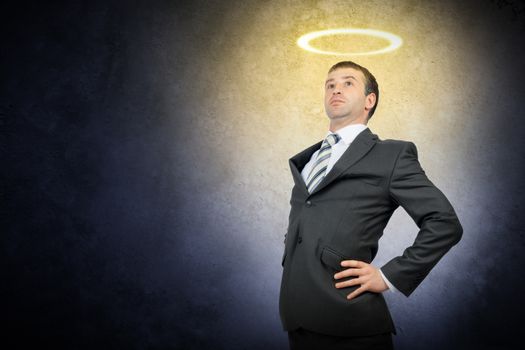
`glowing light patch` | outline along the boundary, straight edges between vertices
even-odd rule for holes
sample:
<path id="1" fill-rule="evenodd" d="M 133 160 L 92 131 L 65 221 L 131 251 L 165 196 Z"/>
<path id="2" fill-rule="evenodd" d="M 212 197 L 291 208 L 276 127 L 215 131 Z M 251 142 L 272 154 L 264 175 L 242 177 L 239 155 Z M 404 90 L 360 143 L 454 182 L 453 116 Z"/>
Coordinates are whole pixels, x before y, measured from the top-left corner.
<path id="1" fill-rule="evenodd" d="M 297 40 L 297 44 L 304 49 L 315 53 L 327 55 L 348 56 L 356 56 L 375 55 L 393 51 L 401 46 L 403 42 L 400 37 L 391 33 L 378 30 L 354 28 L 341 28 L 339 29 L 331 29 L 313 32 L 303 35 Z M 341 34 L 348 35 L 365 35 L 377 38 L 385 39 L 389 41 L 390 45 L 384 48 L 372 51 L 360 52 L 349 52 L 345 53 L 320 50 L 311 46 L 310 43 L 311 40 L 326 36 L 339 35 Z"/>

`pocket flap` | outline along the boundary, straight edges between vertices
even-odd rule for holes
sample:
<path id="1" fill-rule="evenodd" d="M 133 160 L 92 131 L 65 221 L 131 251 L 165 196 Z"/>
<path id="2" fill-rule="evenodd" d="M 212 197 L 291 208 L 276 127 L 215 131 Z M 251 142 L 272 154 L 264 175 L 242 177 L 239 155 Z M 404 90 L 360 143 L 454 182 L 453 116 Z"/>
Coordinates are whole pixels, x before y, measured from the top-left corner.
<path id="1" fill-rule="evenodd" d="M 380 178 L 362 178 L 361 181 L 367 184 L 369 184 L 375 186 L 381 186 L 382 182 L 382 179 Z"/>
<path id="2" fill-rule="evenodd" d="M 322 252 L 321 255 L 321 259 L 324 264 L 333 268 L 334 269 L 339 271 L 342 270 L 342 266 L 340 264 L 342 260 L 345 260 L 340 254 L 336 252 L 332 249 L 328 247 L 325 247 Z"/>

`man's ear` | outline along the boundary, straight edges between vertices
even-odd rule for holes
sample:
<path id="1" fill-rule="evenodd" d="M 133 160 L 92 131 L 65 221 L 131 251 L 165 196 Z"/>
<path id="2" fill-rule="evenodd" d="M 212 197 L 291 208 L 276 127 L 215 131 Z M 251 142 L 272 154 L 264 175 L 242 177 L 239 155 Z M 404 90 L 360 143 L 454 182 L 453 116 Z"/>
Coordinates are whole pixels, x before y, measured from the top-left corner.
<path id="1" fill-rule="evenodd" d="M 367 111 L 371 110 L 374 106 L 376 102 L 376 95 L 375 93 L 371 93 L 367 95 L 365 99 L 365 108 Z"/>

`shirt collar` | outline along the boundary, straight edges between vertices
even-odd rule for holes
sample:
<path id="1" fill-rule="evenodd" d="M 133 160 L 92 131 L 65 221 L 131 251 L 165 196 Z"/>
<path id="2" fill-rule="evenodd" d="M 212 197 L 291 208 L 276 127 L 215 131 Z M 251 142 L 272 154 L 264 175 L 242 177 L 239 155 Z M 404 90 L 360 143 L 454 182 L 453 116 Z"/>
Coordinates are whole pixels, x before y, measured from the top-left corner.
<path id="1" fill-rule="evenodd" d="M 341 138 L 341 139 L 344 143 L 348 145 L 349 144 L 357 137 L 357 135 L 367 128 L 367 125 L 363 124 L 351 124 L 346 126 L 335 131 Z M 328 131 L 326 135 L 327 136 L 334 133 L 333 132 L 329 131 Z"/>

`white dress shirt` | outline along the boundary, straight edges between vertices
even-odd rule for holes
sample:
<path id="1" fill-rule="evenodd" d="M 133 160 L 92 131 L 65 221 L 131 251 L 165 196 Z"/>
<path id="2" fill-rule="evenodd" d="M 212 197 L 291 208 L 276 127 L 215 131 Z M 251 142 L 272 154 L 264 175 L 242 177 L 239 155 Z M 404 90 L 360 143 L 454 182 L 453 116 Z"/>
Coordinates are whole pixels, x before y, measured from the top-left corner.
<path id="1" fill-rule="evenodd" d="M 330 156 L 325 176 L 329 173 L 332 168 L 356 137 L 360 133 L 367 128 L 367 125 L 361 124 L 351 124 L 337 130 L 336 133 L 342 138 L 336 144 L 332 146 L 331 156 Z M 310 160 L 304 167 L 301 173 L 305 183 L 310 172 L 315 162 L 319 150 L 316 150 L 312 155 Z M 380 269 L 379 270 L 390 291 L 398 291 L 388 280 Z M 325 137 L 333 132 L 328 131 Z"/>

